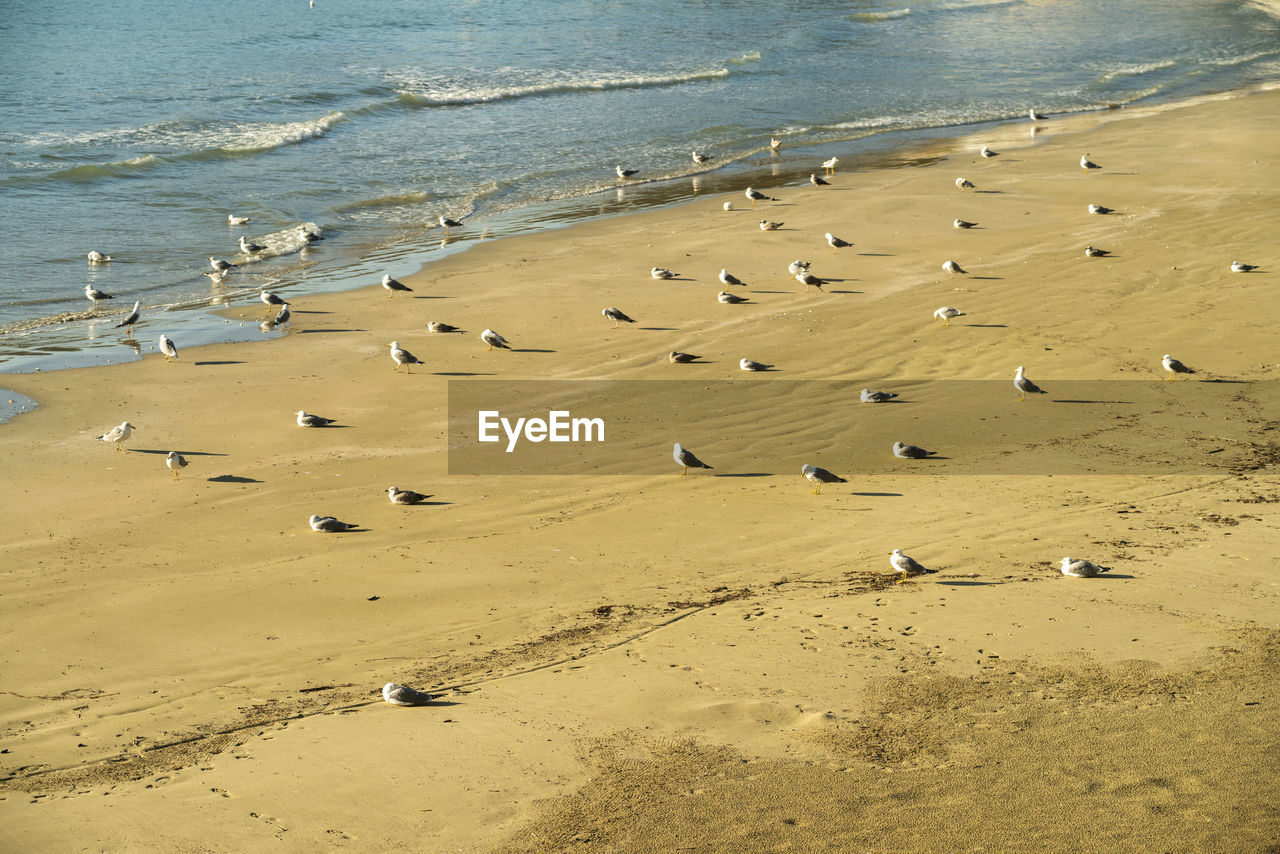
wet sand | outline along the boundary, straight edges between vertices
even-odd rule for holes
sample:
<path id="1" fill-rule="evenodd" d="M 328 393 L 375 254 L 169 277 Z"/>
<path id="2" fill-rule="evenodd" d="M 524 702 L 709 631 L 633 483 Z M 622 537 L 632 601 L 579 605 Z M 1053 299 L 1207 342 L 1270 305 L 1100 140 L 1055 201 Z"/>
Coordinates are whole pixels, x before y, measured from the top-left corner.
<path id="1" fill-rule="evenodd" d="M 141 363 L 4 378 L 41 407 L 0 427 L 8 532 L 1 542 L 0 847 L 17 850 L 771 851 L 1262 850 L 1280 843 L 1277 518 L 1275 286 L 1280 177 L 1273 143 L 1280 91 L 1046 122 L 1033 141 L 1028 122 L 1012 123 L 931 164 L 833 176 L 831 187 L 779 187 L 781 202 L 723 213 L 720 198 L 484 244 L 405 279 L 414 291 L 387 299 L 382 289 L 297 299 L 292 333 L 276 341 L 188 349 L 169 365 L 153 350 L 159 324 L 138 328 L 148 355 Z M 858 439 L 831 440 L 843 407 L 790 405 L 747 423 L 712 411 L 652 451 L 664 461 L 679 440 L 717 469 L 638 476 L 451 476 L 446 443 L 449 384 L 474 379 L 739 379 L 742 356 L 779 366 L 772 380 L 1009 380 L 1020 363 L 1051 395 L 1020 403 L 1010 383 L 992 418 L 1053 404 L 1054 382 L 1123 380 L 1164 385 L 1164 352 L 1199 370 L 1177 383 L 1242 381 L 1234 420 L 1205 413 L 1205 429 L 1140 420 L 1154 456 L 1171 443 L 1203 450 L 1201 475 L 1018 476 L 875 474 L 810 493 L 799 466 L 808 461 L 842 473 Z M 431 708 L 392 708 L 377 693 L 388 680 L 446 694 Z M 896 547 L 939 572 L 895 585 L 887 554 Z M 745 279 L 752 305 L 717 304 L 720 267 Z M 1056 566 L 1064 554 L 1113 567 L 1099 579 L 1062 578 Z M 784 266 L 809 257 L 827 289 L 802 293 Z M 94 438 L 127 418 L 138 430 L 120 455 Z M 313 534 L 312 512 L 361 524 L 349 535 Z M 392 339 L 427 362 L 410 375 L 392 372 Z M 433 495 L 422 507 L 390 505 L 389 485 Z M 337 419 L 338 427 L 304 431 L 293 422 L 298 409 Z M 476 336 L 490 326 L 510 339 L 516 351 L 486 351 Z M 946 445 L 946 414 L 911 442 Z M 599 314 L 614 305 L 641 322 L 614 329 Z M 942 304 L 967 312 L 944 329 L 930 314 Z M 175 482 L 163 461 L 175 449 L 191 462 Z M 828 230 L 856 244 L 834 256 L 821 237 Z M 428 335 L 431 319 L 463 326 L 465 335 Z M 669 365 L 671 349 L 702 354 L 703 364 Z M 255 324 L 266 312 L 255 304 L 229 313 Z M 653 265 L 682 273 L 674 283 L 650 279 Z M 1234 259 L 1262 265 L 1257 273 L 1230 273 Z M 794 466 L 762 469 L 763 458 L 794 457 Z M 1085 258 L 1086 244 L 1112 250 L 1110 258 Z M 985 142 L 1003 154 L 986 162 L 975 153 Z M 941 272 L 953 257 L 970 275 Z M 787 224 L 765 235 L 761 217 Z M 1104 169 L 1080 170 L 1083 152 Z M 1089 202 L 1118 211 L 1091 217 Z"/>

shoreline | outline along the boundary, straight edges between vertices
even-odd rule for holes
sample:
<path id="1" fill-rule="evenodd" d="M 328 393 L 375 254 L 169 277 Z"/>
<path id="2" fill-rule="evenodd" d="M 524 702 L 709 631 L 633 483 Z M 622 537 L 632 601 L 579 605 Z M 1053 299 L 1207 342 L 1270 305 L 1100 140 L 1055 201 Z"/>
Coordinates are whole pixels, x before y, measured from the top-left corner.
<path id="1" fill-rule="evenodd" d="M 1024 119 L 1001 119 L 947 127 L 906 129 L 834 142 L 783 146 L 780 152 L 765 152 L 709 172 L 650 181 L 620 182 L 613 200 L 605 200 L 611 191 L 539 202 L 469 223 L 471 231 L 435 242 L 435 227 L 428 227 L 418 239 L 380 248 L 375 252 L 350 258 L 324 273 L 326 283 L 318 290 L 295 294 L 308 299 L 318 295 L 357 292 L 386 272 L 398 278 L 416 275 L 454 254 L 468 252 L 483 243 L 558 230 L 601 219 L 672 209 L 722 195 L 731 200 L 749 183 L 766 190 L 806 186 L 804 173 L 818 166 L 798 166 L 800 159 L 815 164 L 834 154 L 842 157 L 842 171 L 857 172 L 910 167 L 958 155 L 965 140 L 994 138 L 1000 146 L 1032 147 L 1061 134 L 1080 134 L 1118 120 L 1131 120 L 1218 100 L 1244 98 L 1280 87 L 1280 82 L 1265 82 L 1242 88 L 1184 97 L 1163 96 L 1151 101 L 1052 116 L 1038 124 L 1044 135 L 1032 137 L 1030 146 L 1019 145 L 1017 131 L 1033 126 Z M 0 376 L 131 363 L 142 356 L 110 345 L 78 344 L 52 333 L 99 318 L 113 324 L 124 308 L 112 314 L 78 312 L 12 323 L 0 335 L 0 347 L 7 348 L 3 336 L 43 335 L 47 340 L 33 354 L 28 347 L 0 359 Z M 265 340 L 249 324 L 226 330 L 227 309 L 237 300 L 256 304 L 257 286 L 243 293 L 211 290 L 218 304 L 144 306 L 144 312 L 160 310 L 162 316 L 174 315 L 165 332 L 198 342 L 192 346 Z M 306 284 L 305 270 L 296 280 L 277 287 Z M 779 164 L 768 161 L 779 154 L 787 160 Z M 155 343 L 142 345 L 154 354 Z M 90 329 L 90 342 L 100 338 Z"/>
<path id="2" fill-rule="evenodd" d="M 415 292 L 387 299 L 377 287 L 298 300 L 294 333 L 258 345 L 216 344 L 124 365 L 9 376 L 2 381 L 42 404 L 0 431 L 12 502 L 0 596 L 8 627 L 0 705 L 0 841 L 56 849 L 72 838 L 123 851 L 320 845 L 361 850 L 609 851 L 694 844 L 711 851 L 820 847 L 921 851 L 1007 847 L 1014 837 L 1039 850 L 1155 848 L 1174 836 L 1205 852 L 1273 845 L 1277 785 L 1266 769 L 1280 729 L 1275 533 L 1280 514 L 1268 401 L 1242 386 L 1228 428 L 1147 432 L 1153 456 L 1165 442 L 1257 448 L 1253 470 L 1183 476 L 859 476 L 815 494 L 797 472 L 804 461 L 842 472 L 862 439 L 833 430 L 856 401 L 787 401 L 751 416 L 716 409 L 667 415 L 671 435 L 717 469 L 624 477 L 477 477 L 447 473 L 448 386 L 467 378 L 742 380 L 739 357 L 777 364 L 776 380 L 864 376 L 1007 381 L 1021 363 L 1051 397 L 1020 402 L 1009 384 L 993 415 L 1076 405 L 1054 389 L 1070 378 L 1143 380 L 1163 392 L 1159 355 L 1169 351 L 1201 373 L 1179 383 L 1274 379 L 1272 223 L 1280 175 L 1271 140 L 1280 91 L 1263 91 L 1243 111 L 1227 96 L 1017 147 L 1026 125 L 983 139 L 1004 154 L 986 163 L 971 149 L 914 167 L 836 174 L 831 187 L 790 187 L 778 203 L 725 214 L 716 198 L 506 238 L 441 260 L 405 279 Z M 386 681 L 445 693 L 434 708 L 395 709 L 377 696 Z M 921 397 L 916 442 L 947 448 L 948 420 Z M 938 572 L 897 585 L 887 561 L 896 547 Z M 831 284 L 803 294 L 783 269 L 798 254 Z M 1065 579 L 1056 568 L 1064 554 L 1112 567 L 1098 579 Z M 722 266 L 746 279 L 747 305 L 716 303 Z M 94 438 L 126 418 L 138 428 L 122 455 Z M 391 339 L 428 363 L 410 375 L 391 372 Z M 389 485 L 430 493 L 432 504 L 399 508 L 385 499 Z M 311 512 L 361 524 L 352 534 L 313 534 Z M 297 409 L 338 419 L 338 429 L 299 430 Z M 490 326 L 517 351 L 486 351 L 476 335 Z M 641 322 L 612 329 L 599 312 L 613 304 Z M 162 462 L 176 448 L 192 463 L 175 481 Z M 966 311 L 947 328 L 929 316 L 941 304 Z M 763 470 L 753 462 L 768 449 L 795 465 Z M 465 335 L 428 335 L 430 319 L 464 326 Z M 822 232 L 847 236 L 856 246 L 833 255 Z M 997 436 L 1014 454 L 1030 444 L 1010 429 Z M 700 353 L 701 363 L 667 364 L 671 349 Z M 1231 274 L 1234 257 L 1263 265 L 1259 273 Z M 237 305 L 231 319 L 251 323 L 262 309 Z M 650 278 L 653 265 L 681 273 L 672 283 Z M 1116 216 L 1089 216 L 1090 201 L 1115 206 Z M 949 257 L 970 271 L 961 278 L 940 272 Z M 784 230 L 761 233 L 757 218 L 785 220 Z M 1085 244 L 1111 249 L 1111 258 L 1085 258 Z M 1097 173 L 1076 165 L 1086 143 Z M 983 193 L 957 191 L 961 174 Z"/>

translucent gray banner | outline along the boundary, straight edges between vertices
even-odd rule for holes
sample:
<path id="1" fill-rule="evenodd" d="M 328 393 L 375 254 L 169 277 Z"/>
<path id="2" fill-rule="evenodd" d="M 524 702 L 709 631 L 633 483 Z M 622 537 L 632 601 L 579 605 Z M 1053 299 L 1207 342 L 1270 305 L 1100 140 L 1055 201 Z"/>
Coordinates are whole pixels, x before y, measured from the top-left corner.
<path id="1" fill-rule="evenodd" d="M 714 469 L 697 475 L 798 474 L 803 463 L 817 465 L 843 476 L 880 474 L 1045 475 L 1191 474 L 1265 469 L 1279 462 L 1280 389 L 1275 382 L 1197 381 L 1043 381 L 1046 393 L 1021 400 L 1011 381 L 900 380 L 882 381 L 771 380 L 762 375 L 729 381 L 522 381 L 450 380 L 449 385 L 449 474 L 507 475 L 526 474 L 678 474 L 681 469 L 671 455 L 677 441 Z M 926 459 L 899 458 L 891 450 L 897 441 L 934 452 Z M 863 388 L 898 394 L 882 404 L 861 402 Z"/>

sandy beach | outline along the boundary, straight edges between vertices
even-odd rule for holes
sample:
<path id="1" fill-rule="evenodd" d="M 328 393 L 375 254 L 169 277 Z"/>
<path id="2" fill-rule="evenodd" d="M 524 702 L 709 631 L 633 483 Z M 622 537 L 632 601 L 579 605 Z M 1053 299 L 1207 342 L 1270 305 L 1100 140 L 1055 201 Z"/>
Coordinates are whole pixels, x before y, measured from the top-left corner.
<path id="1" fill-rule="evenodd" d="M 1268 851 L 1280 845 L 1280 609 L 1277 361 L 1280 90 L 1047 120 L 1036 136 L 1026 120 L 918 153 L 915 166 L 832 175 L 830 187 L 778 186 L 754 210 L 740 194 L 480 244 L 424 268 L 390 299 L 382 288 L 296 299 L 291 333 L 275 341 L 184 349 L 172 364 L 154 350 L 161 320 L 138 327 L 147 356 L 139 364 L 6 376 L 0 383 L 41 405 L 0 427 L 7 523 L 0 544 L 0 849 L 16 851 L 965 851 Z M 449 470 L 450 387 L 478 380 L 849 380 L 853 398 L 779 402 L 755 414 L 710 409 L 628 454 L 656 461 L 646 475 L 470 475 Z M 1054 384 L 1128 382 L 1166 402 L 1148 412 L 1119 412 L 1113 426 L 1146 444 L 1111 473 L 992 475 L 967 467 L 944 412 L 903 394 L 918 432 L 901 438 L 944 451 L 935 468 L 860 474 L 870 434 L 844 428 L 863 385 L 902 391 L 951 380 L 1001 382 L 989 421 L 1001 454 L 1031 453 L 1036 443 L 1015 428 L 1023 410 L 1071 406 Z M 432 706 L 399 709 L 380 699 L 387 681 L 443 694 Z M 937 572 L 898 583 L 887 558 L 896 547 Z M 1065 554 L 1112 568 L 1098 579 L 1065 578 L 1057 569 Z M 679 476 L 670 443 L 681 442 L 716 469 Z M 745 280 L 743 306 L 717 303 L 721 267 Z M 816 463 L 848 478 L 811 495 L 801 464 Z M 792 259 L 808 258 L 826 286 L 804 289 L 785 273 Z M 1019 364 L 1049 393 L 1020 402 L 1011 381 Z M 127 419 L 137 429 L 120 454 L 96 437 Z M 351 534 L 314 534 L 311 513 L 360 524 Z M 390 485 L 431 495 L 421 506 L 391 505 Z M 393 339 L 426 364 L 392 372 Z M 234 322 L 259 323 L 267 313 L 258 303 L 228 310 Z M 298 409 L 337 420 L 329 429 L 298 428 Z M 1166 352 L 1198 371 L 1166 384 Z M 1160 461 L 1174 451 L 1197 472 L 1162 473 Z M 487 351 L 478 335 L 496 329 L 515 349 Z M 599 314 L 611 305 L 639 321 L 614 327 Z M 163 462 L 173 449 L 190 461 L 176 480 Z M 738 370 L 743 357 L 777 366 L 761 376 Z M 963 310 L 946 328 L 930 315 L 942 305 Z M 427 334 L 429 320 L 461 326 L 463 334 Z M 692 365 L 667 362 L 673 349 L 701 355 Z M 824 231 L 854 242 L 833 254 Z"/>

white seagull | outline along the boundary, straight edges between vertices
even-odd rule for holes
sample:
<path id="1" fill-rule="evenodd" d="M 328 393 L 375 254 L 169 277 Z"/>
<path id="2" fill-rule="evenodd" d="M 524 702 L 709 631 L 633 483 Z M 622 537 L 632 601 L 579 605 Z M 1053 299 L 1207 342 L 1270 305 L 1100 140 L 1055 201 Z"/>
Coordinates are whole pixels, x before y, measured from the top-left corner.
<path id="1" fill-rule="evenodd" d="M 228 214 L 227 220 L 230 225 L 242 225 L 251 221 L 250 217 L 237 216 L 233 214 Z"/>
<path id="2" fill-rule="evenodd" d="M 104 263 L 112 261 L 112 257 L 105 254 L 97 250 L 92 250 L 87 253 L 87 258 L 90 263 Z"/>
<path id="3" fill-rule="evenodd" d="M 426 705 L 438 699 L 440 695 L 434 695 L 418 691 L 412 688 L 388 682 L 383 686 L 382 693 L 384 700 L 389 704 L 401 706 L 413 706 Z"/>
<path id="4" fill-rule="evenodd" d="M 247 240 L 243 235 L 239 237 L 239 244 L 242 251 L 247 254 L 251 254 L 262 251 L 265 247 Z"/>
<path id="5" fill-rule="evenodd" d="M 448 235 L 450 229 L 456 227 L 463 227 L 463 222 L 449 218 L 444 215 L 440 215 L 438 218 L 439 224 L 446 229 L 446 235 Z"/>
<path id="6" fill-rule="evenodd" d="M 892 447 L 893 453 L 895 457 L 907 459 L 924 459 L 930 456 L 936 455 L 936 451 L 928 451 L 918 446 L 896 441 Z"/>
<path id="7" fill-rule="evenodd" d="M 769 201 L 777 201 L 776 198 L 767 196 L 761 192 L 756 190 L 752 187 L 748 187 L 744 194 L 747 199 L 751 201 L 753 208 L 756 201 L 766 200 Z"/>
<path id="8" fill-rule="evenodd" d="M 936 572 L 936 570 L 931 570 L 924 567 L 912 558 L 904 554 L 901 549 L 894 548 L 890 556 L 890 563 L 892 568 L 903 576 L 898 583 L 902 583 L 909 577 Z"/>
<path id="9" fill-rule="evenodd" d="M 810 183 L 815 186 L 829 186 L 830 182 L 820 177 L 815 174 L 811 174 L 809 178 Z"/>
<path id="10" fill-rule="evenodd" d="M 964 220 L 962 219 L 957 219 L 953 221 L 953 227 L 960 229 L 969 229 L 975 227 L 979 223 Z"/>
<path id="11" fill-rule="evenodd" d="M 1237 261 L 1233 261 L 1230 266 L 1231 272 L 1251 272 L 1258 269 L 1258 265 L 1249 264 Z"/>
<path id="12" fill-rule="evenodd" d="M 833 156 L 833 157 L 823 162 L 824 169 L 828 175 L 834 174 L 835 168 L 839 158 Z"/>
<path id="13" fill-rule="evenodd" d="M 771 231 L 778 230 L 785 223 L 765 220 L 761 220 L 759 226 L 762 231 Z"/>
<path id="14" fill-rule="evenodd" d="M 1096 204 L 1089 204 L 1088 211 L 1090 214 L 1103 215 L 1114 213 L 1114 209 L 1108 208 L 1104 206 Z"/>
<path id="15" fill-rule="evenodd" d="M 615 307 L 608 307 L 602 310 L 602 314 L 606 319 L 610 319 L 614 321 L 614 328 L 617 328 L 619 321 L 629 323 L 637 322 Z"/>
<path id="16" fill-rule="evenodd" d="M 824 483 L 847 483 L 846 479 L 838 476 L 823 468 L 818 467 L 808 464 L 802 466 L 801 473 L 807 480 L 814 484 L 815 487 L 811 494 L 820 494 L 821 486 Z"/>
<path id="17" fill-rule="evenodd" d="M 433 321 L 426 324 L 426 328 L 429 333 L 445 333 L 460 332 L 461 328 L 446 323 Z"/>
<path id="18" fill-rule="evenodd" d="M 860 401 L 866 403 L 879 403 L 886 402 L 899 396 L 897 393 L 882 391 L 874 391 L 863 388 L 860 393 Z"/>
<path id="19" fill-rule="evenodd" d="M 1102 167 L 1088 159 L 1087 153 L 1081 156 L 1080 163 L 1081 168 L 1088 170 L 1091 169 L 1099 169 Z"/>
<path id="20" fill-rule="evenodd" d="M 309 519 L 309 523 L 313 531 L 329 533 L 342 532 L 358 527 L 358 523 L 348 523 L 340 521 L 334 517 L 330 516 L 321 516 L 313 514 Z"/>
<path id="21" fill-rule="evenodd" d="M 393 278 L 388 274 L 384 274 L 381 280 L 381 285 L 387 292 L 388 299 L 392 296 L 394 291 L 412 292 L 412 288 Z"/>
<path id="22" fill-rule="evenodd" d="M 394 364 L 393 370 L 398 371 L 398 367 L 402 365 L 406 366 L 406 371 L 411 374 L 411 366 L 425 364 L 409 351 L 399 347 L 397 340 L 389 343 L 390 351 L 390 355 L 393 360 Z"/>
<path id="23" fill-rule="evenodd" d="M 967 272 L 958 265 L 958 263 L 953 260 L 947 260 L 941 265 L 941 269 L 945 272 L 952 274 L 967 274 Z"/>
<path id="24" fill-rule="evenodd" d="M 689 363 L 701 358 L 699 355 L 677 351 L 672 351 L 668 356 L 670 363 Z"/>
<path id="25" fill-rule="evenodd" d="M 291 318 L 291 310 L 289 305 L 286 301 L 282 306 L 272 322 L 272 326 L 281 326 L 289 322 Z"/>
<path id="26" fill-rule="evenodd" d="M 85 296 L 92 301 L 95 309 L 97 308 L 99 301 L 114 298 L 114 296 L 101 291 L 94 288 L 90 285 L 86 285 L 84 289 Z"/>
<path id="27" fill-rule="evenodd" d="M 833 250 L 833 254 L 837 252 L 838 249 L 850 247 L 854 244 L 837 237 L 830 233 L 825 233 L 825 237 L 828 244 Z"/>
<path id="28" fill-rule="evenodd" d="M 667 269 L 659 267 L 653 267 L 650 272 L 652 278 L 660 280 L 672 279 L 679 275 Z"/>
<path id="29" fill-rule="evenodd" d="M 726 212 L 731 212 L 734 210 L 733 205 L 731 201 L 725 201 L 722 206 L 722 210 Z"/>
<path id="30" fill-rule="evenodd" d="M 794 278 L 803 285 L 816 287 L 821 290 L 822 286 L 827 281 L 805 270 L 803 270 L 795 274 Z"/>
<path id="31" fill-rule="evenodd" d="M 750 299 L 726 291 L 722 291 L 717 294 L 717 301 L 723 304 L 738 304 L 748 302 Z"/>
<path id="32" fill-rule="evenodd" d="M 1110 570 L 1110 567 L 1104 567 L 1086 560 L 1075 560 L 1070 557 L 1063 557 L 1061 563 L 1061 571 L 1063 575 L 1074 577 L 1087 578 L 1095 577 Z"/>
<path id="33" fill-rule="evenodd" d="M 1110 250 L 1099 249 L 1091 246 L 1087 246 L 1083 253 L 1088 257 L 1104 257 L 1111 254 Z"/>
<path id="34" fill-rule="evenodd" d="M 209 260 L 211 268 L 216 272 L 220 273 L 224 273 L 231 270 L 234 265 L 229 262 L 210 256 Z"/>
<path id="35" fill-rule="evenodd" d="M 1045 120 L 1047 117 L 1037 112 L 1034 108 L 1030 108 L 1028 112 L 1029 117 L 1032 121 Z"/>
<path id="36" fill-rule="evenodd" d="M 491 350 L 495 348 L 508 350 L 512 349 L 506 339 L 498 333 L 491 329 L 485 328 L 479 337 L 482 341 L 488 345 L 488 349 Z"/>
<path id="37" fill-rule="evenodd" d="M 999 156 L 999 152 L 994 151 L 984 144 L 980 150 L 980 155 L 984 158 L 990 159 Z"/>
<path id="38" fill-rule="evenodd" d="M 682 471 L 681 476 L 684 476 L 689 468 L 697 468 L 712 469 L 713 467 L 704 463 L 695 456 L 692 452 L 685 449 L 678 443 L 674 443 L 673 457 L 676 463 L 682 466 Z"/>
<path id="39" fill-rule="evenodd" d="M 941 320 L 943 326 L 949 326 L 952 318 L 961 316 L 965 316 L 965 313 L 953 307 L 945 306 L 937 309 L 933 314 L 934 317 Z"/>
<path id="40" fill-rule="evenodd" d="M 975 185 L 971 182 L 961 176 L 955 180 L 956 187 L 961 190 L 968 189 L 974 189 Z"/>
<path id="41" fill-rule="evenodd" d="M 260 301 L 270 309 L 274 307 L 283 306 L 286 301 L 275 293 L 264 290 L 260 292 Z"/>
<path id="42" fill-rule="evenodd" d="M 401 490 L 395 486 L 390 486 L 387 491 L 390 503 L 402 505 L 413 505 L 420 504 L 432 496 L 409 490 Z"/>
<path id="43" fill-rule="evenodd" d="M 712 156 L 700 153 L 695 150 L 692 153 L 692 159 L 694 163 L 699 164 L 705 163 L 712 159 Z"/>
<path id="44" fill-rule="evenodd" d="M 616 173 L 619 178 L 626 178 L 632 175 L 637 174 L 637 170 L 623 169 L 620 165 L 616 165 L 615 168 Z"/>
<path id="45" fill-rule="evenodd" d="M 186 458 L 176 451 L 169 451 L 166 457 L 166 466 L 172 471 L 174 479 L 178 478 L 180 470 L 188 465 Z"/>
<path id="46" fill-rule="evenodd" d="M 115 328 L 127 327 L 127 334 L 132 335 L 134 326 L 138 321 L 140 317 L 140 301 L 136 301 L 130 312 L 123 321 L 115 325 Z"/>
<path id="47" fill-rule="evenodd" d="M 100 441 L 110 442 L 114 443 L 116 451 L 121 452 L 125 452 L 121 444 L 129 439 L 134 429 L 134 425 L 126 421 L 99 437 Z"/>
<path id="48" fill-rule="evenodd" d="M 746 358 L 742 358 L 739 364 L 740 370 L 751 372 L 758 372 L 767 371 L 775 366 L 757 362 Z"/>
<path id="49" fill-rule="evenodd" d="M 321 427 L 325 427 L 335 422 L 335 419 L 326 418 L 300 410 L 297 413 L 297 422 L 298 426 L 312 428 Z"/>
<path id="50" fill-rule="evenodd" d="M 1024 366 L 1017 366 L 1013 383 L 1020 395 L 1019 400 L 1024 402 L 1026 394 L 1048 394 L 1025 376 Z"/>
<path id="51" fill-rule="evenodd" d="M 798 259 L 788 264 L 788 273 L 793 276 L 809 269 L 812 263 Z"/>
<path id="52" fill-rule="evenodd" d="M 159 338 L 158 342 L 159 348 L 165 358 L 166 362 L 179 359 L 178 350 L 172 339 L 163 334 Z"/>
<path id="53" fill-rule="evenodd" d="M 727 269 L 722 269 L 718 276 L 720 282 L 727 286 L 745 286 L 744 282 L 733 275 L 727 272 Z"/>
<path id="54" fill-rule="evenodd" d="M 1162 365 L 1165 371 L 1169 372 L 1168 381 L 1173 381 L 1178 373 L 1191 374 L 1197 373 L 1180 361 L 1166 354 L 1162 357 Z"/>

